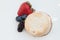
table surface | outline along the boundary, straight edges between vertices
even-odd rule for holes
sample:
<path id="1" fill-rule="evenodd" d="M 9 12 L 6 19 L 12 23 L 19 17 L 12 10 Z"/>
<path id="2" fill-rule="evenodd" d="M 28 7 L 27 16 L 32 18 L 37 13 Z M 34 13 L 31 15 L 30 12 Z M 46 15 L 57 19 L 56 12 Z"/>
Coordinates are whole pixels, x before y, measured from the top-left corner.
<path id="1" fill-rule="evenodd" d="M 19 6 L 23 3 L 21 2 L 28 1 L 26 0 L 0 0 L 0 40 L 60 40 L 60 0 L 28 0 L 29 1 L 32 5 L 33 8 L 37 10 L 35 11 L 41 11 L 45 12 L 50 15 L 52 19 L 52 23 L 53 23 L 51 32 L 47 35 L 42 37 L 34 37 L 25 31 L 25 30 L 24 28 L 23 32 L 19 32 L 21 33 L 17 32 L 17 28 L 18 22 L 16 22 L 15 17 L 17 16 L 17 12 L 19 8 Z"/>

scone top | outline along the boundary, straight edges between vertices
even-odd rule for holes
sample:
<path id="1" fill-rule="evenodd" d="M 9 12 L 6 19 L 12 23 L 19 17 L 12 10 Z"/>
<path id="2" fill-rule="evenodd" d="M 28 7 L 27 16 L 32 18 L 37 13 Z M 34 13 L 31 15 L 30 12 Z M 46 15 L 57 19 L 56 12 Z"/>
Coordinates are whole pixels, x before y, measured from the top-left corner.
<path id="1" fill-rule="evenodd" d="M 42 36 L 48 34 L 49 30 L 50 32 L 51 26 L 51 22 L 52 24 L 50 16 L 47 16 L 49 15 L 43 12 L 34 12 L 28 16 L 25 21 L 25 28 L 27 31 L 28 32 L 34 36 Z"/>

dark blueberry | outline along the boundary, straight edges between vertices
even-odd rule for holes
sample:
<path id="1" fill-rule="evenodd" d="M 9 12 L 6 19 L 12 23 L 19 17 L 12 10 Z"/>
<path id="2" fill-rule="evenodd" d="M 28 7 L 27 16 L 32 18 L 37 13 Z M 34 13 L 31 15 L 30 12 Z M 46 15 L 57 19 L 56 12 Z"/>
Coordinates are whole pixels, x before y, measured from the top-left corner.
<path id="1" fill-rule="evenodd" d="M 21 22 L 22 20 L 21 16 L 17 16 L 16 19 L 16 21 Z"/>
<path id="2" fill-rule="evenodd" d="M 18 32 L 22 32 L 24 28 L 24 22 L 20 22 L 18 25 L 18 30 L 17 28 Z"/>
<path id="3" fill-rule="evenodd" d="M 22 15 L 21 17 L 23 21 L 26 19 L 27 15 Z"/>

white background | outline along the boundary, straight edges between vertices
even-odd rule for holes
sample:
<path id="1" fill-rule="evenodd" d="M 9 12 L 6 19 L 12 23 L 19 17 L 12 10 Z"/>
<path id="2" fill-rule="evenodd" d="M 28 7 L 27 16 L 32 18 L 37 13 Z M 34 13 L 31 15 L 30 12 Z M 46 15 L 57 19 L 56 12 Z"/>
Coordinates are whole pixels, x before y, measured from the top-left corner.
<path id="1" fill-rule="evenodd" d="M 43 11 L 47 13 L 51 16 L 53 24 L 51 32 L 47 35 L 43 37 L 34 37 L 26 32 L 25 30 L 22 32 L 21 33 L 17 32 L 17 27 L 18 23 L 16 22 L 15 17 L 17 16 L 17 12 L 19 7 L 22 3 L 23 2 L 27 0 L 0 0 L 0 40 L 60 40 L 60 0 L 28 0 L 32 5 L 35 10 L 36 8 L 36 11 Z"/>

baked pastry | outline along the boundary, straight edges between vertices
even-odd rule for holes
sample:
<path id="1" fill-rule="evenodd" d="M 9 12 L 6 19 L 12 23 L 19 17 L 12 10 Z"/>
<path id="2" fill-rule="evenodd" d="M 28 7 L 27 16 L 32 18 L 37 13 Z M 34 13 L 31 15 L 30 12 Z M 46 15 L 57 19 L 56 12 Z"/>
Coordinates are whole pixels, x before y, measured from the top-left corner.
<path id="1" fill-rule="evenodd" d="M 51 29 L 52 25 L 52 21 L 50 16 L 47 14 L 43 12 L 33 12 L 32 14 L 28 15 L 25 21 L 25 27 L 26 31 L 34 36 L 43 36 L 47 34 L 48 34 Z"/>

